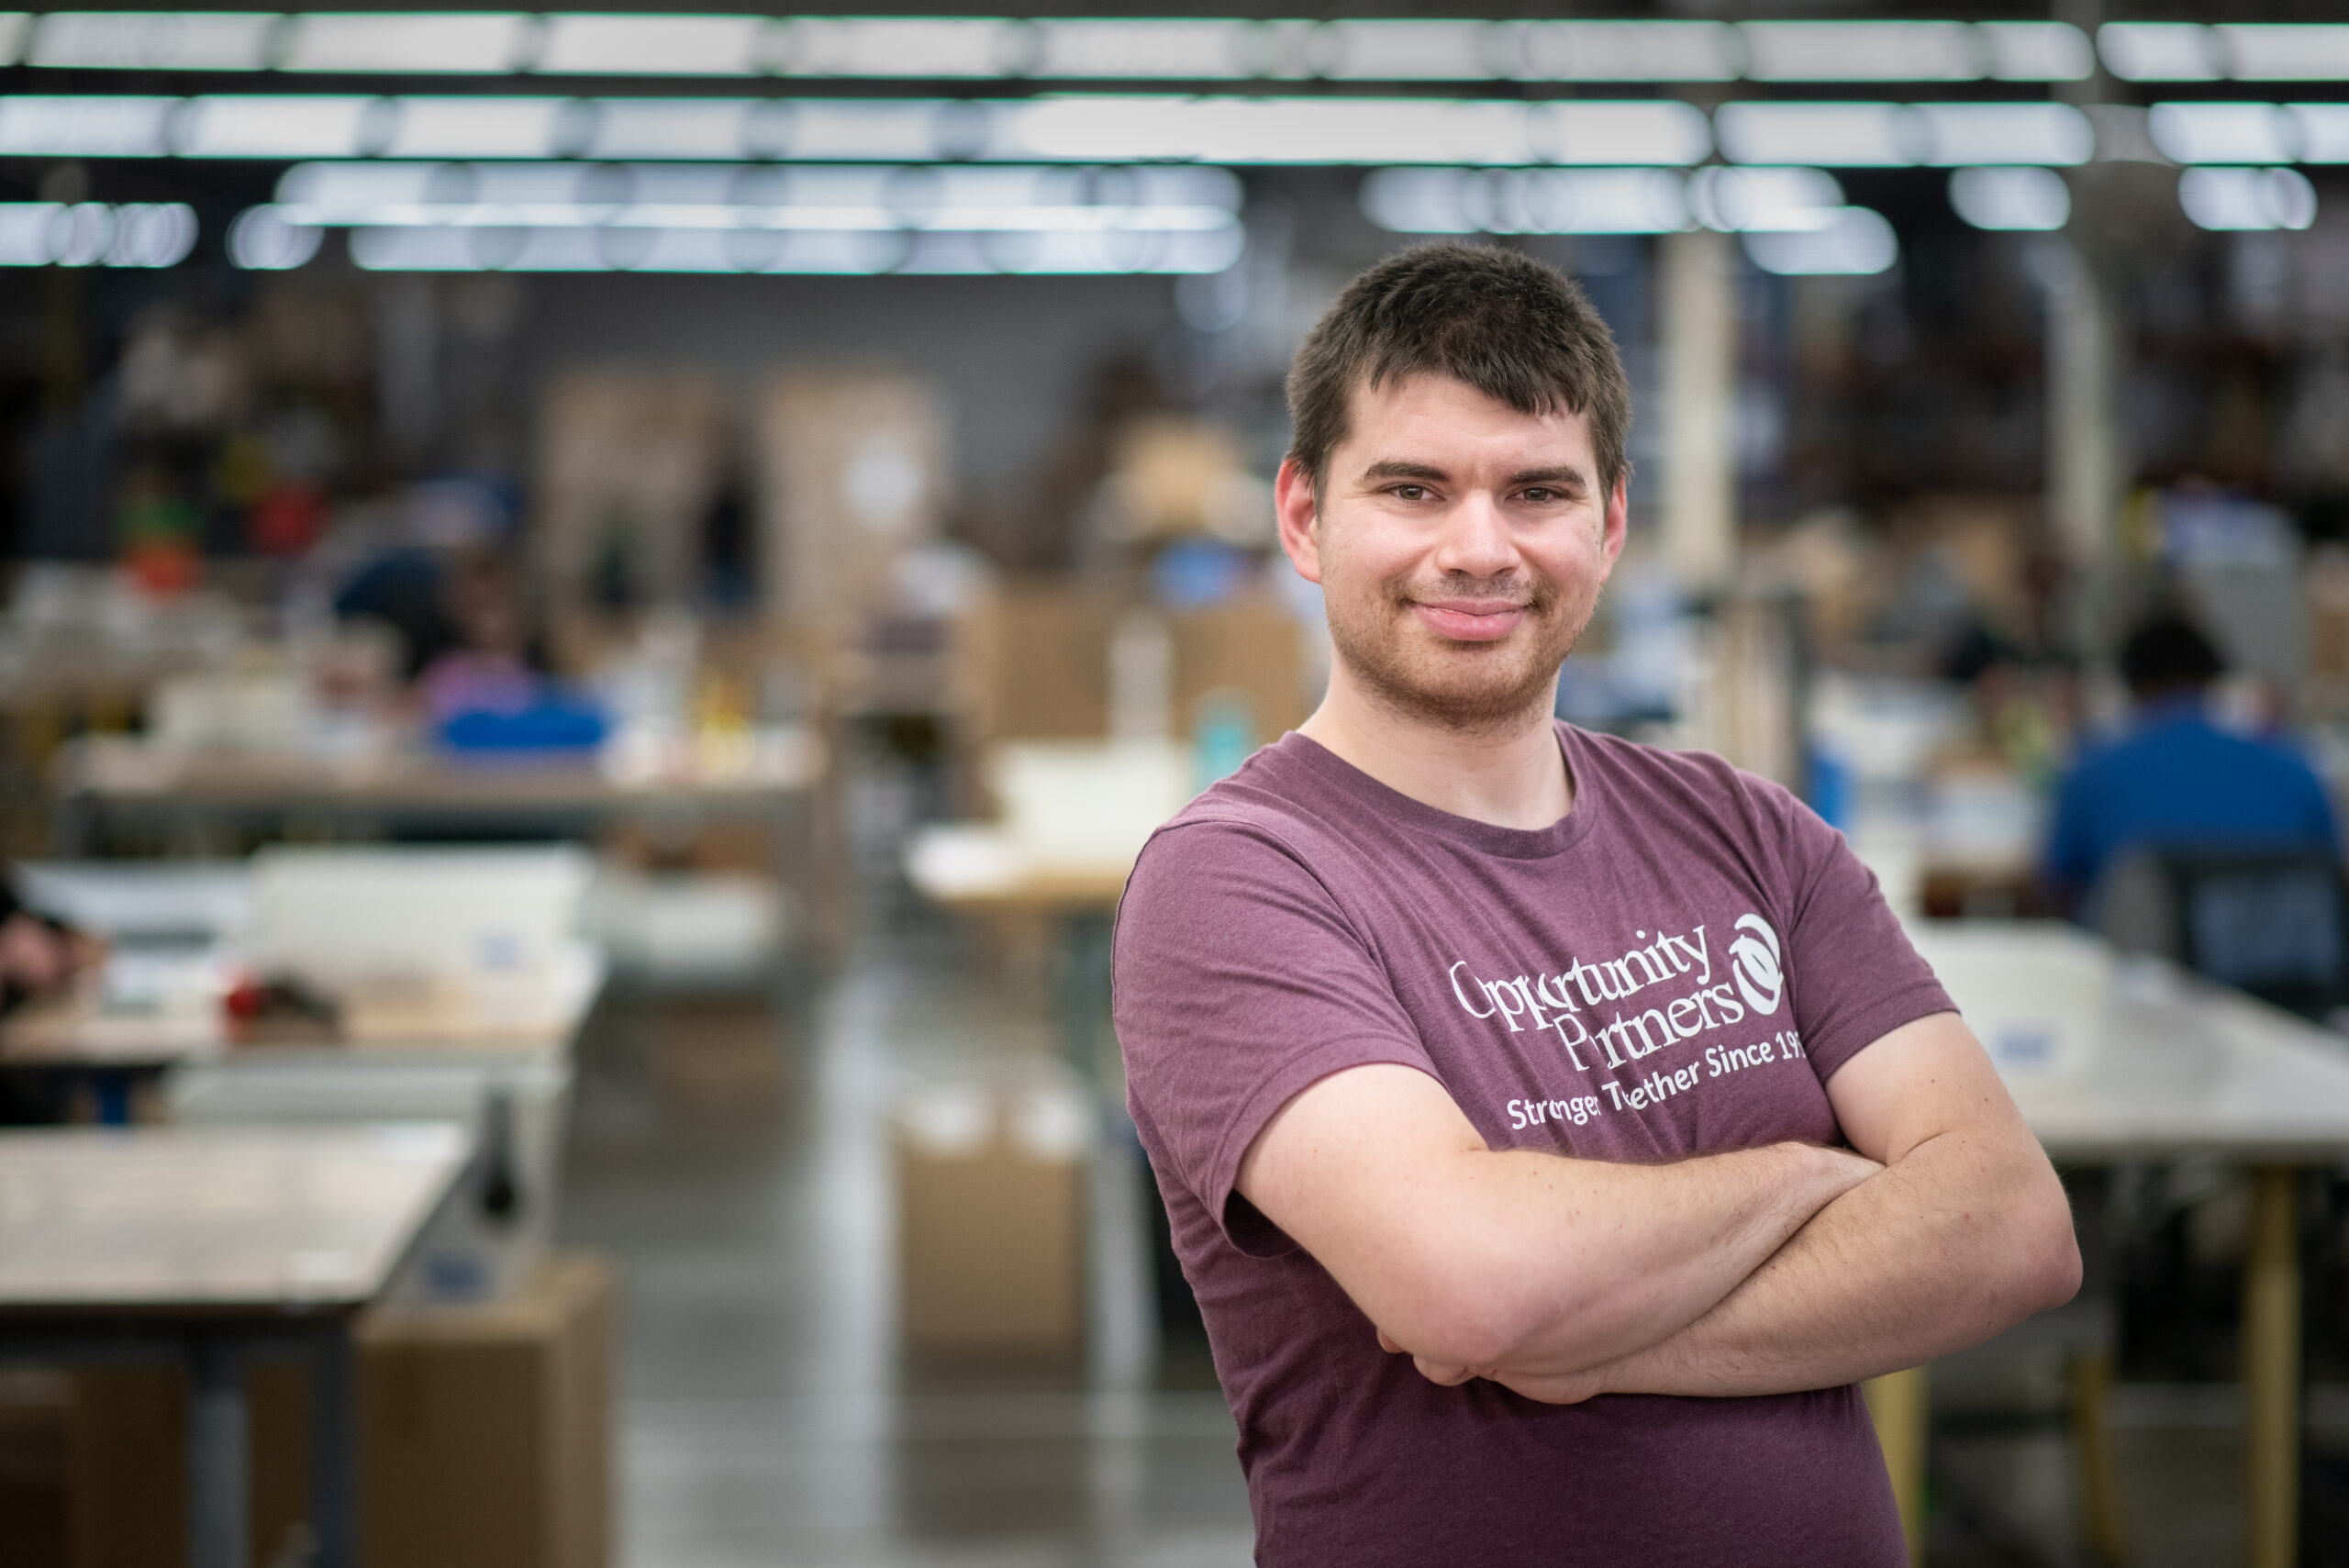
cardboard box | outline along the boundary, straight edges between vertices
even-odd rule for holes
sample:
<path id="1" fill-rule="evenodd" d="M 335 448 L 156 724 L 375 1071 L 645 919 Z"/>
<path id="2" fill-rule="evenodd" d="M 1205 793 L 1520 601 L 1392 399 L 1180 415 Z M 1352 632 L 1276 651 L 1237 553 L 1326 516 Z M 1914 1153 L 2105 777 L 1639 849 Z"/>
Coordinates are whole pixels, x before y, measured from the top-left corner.
<path id="1" fill-rule="evenodd" d="M 950 460 L 949 417 L 939 389 L 922 378 L 875 370 L 786 373 L 767 387 L 754 428 L 761 594 L 765 612 L 811 628 L 850 627 L 887 599 L 890 570 L 902 551 L 937 537 Z"/>
<path id="2" fill-rule="evenodd" d="M 69 1568 L 70 1460 L 74 1435 L 72 1385 L 64 1376 L 43 1369 L 0 1367 L 0 1560 L 12 1568 Z"/>
<path id="3" fill-rule="evenodd" d="M 1081 1090 L 1056 1076 L 1038 1076 L 1027 1084 L 931 1083 L 909 1091 L 897 1108 L 896 1147 L 902 1327 L 908 1350 L 929 1353 L 1075 1356 L 1084 1343 L 1084 1228 L 1091 1109 Z"/>
<path id="4" fill-rule="evenodd" d="M 362 1551 L 369 1568 L 598 1568 L 608 1562 L 615 1279 L 607 1262 L 573 1252 L 551 1258 L 528 1290 L 501 1303 L 370 1312 L 360 1324 Z M 180 1568 L 185 1540 L 184 1387 L 174 1369 L 140 1365 L 86 1368 L 74 1373 L 76 1432 L 71 1485 L 73 1568 Z M 264 1362 L 250 1369 L 254 1548 L 266 1563 L 290 1540 L 306 1508 L 306 1372 L 296 1362 Z"/>
<path id="5" fill-rule="evenodd" d="M 559 612 L 595 606 L 614 579 L 625 584 L 640 606 L 690 603 L 700 589 L 703 523 L 725 479 L 726 428 L 722 401 L 714 381 L 691 370 L 657 373 L 614 370 L 568 373 L 552 385 L 540 410 L 536 453 L 536 540 L 549 604 Z"/>
<path id="6" fill-rule="evenodd" d="M 1035 579 L 1008 583 L 978 610 L 957 654 L 972 667 L 968 701 L 973 735 L 985 741 L 1101 740 L 1110 733 L 1110 644 L 1123 607 L 1108 590 L 1063 581 Z M 1163 617 L 1172 643 L 1171 685 L 1166 708 L 1176 740 L 1187 742 L 1196 732 L 1205 701 L 1236 696 L 1247 711 L 1252 739 L 1266 743 L 1304 720 L 1321 694 L 1308 688 L 1308 651 L 1306 631 L 1285 608 L 1262 597 L 1245 596 L 1221 606 L 1169 613 Z"/>

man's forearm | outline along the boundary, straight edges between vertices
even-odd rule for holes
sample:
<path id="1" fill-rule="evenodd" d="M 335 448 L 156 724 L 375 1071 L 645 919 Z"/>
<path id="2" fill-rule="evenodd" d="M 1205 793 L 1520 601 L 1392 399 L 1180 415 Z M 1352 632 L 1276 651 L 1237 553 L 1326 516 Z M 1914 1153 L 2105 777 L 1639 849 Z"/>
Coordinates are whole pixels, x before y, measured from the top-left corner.
<path id="1" fill-rule="evenodd" d="M 1762 1395 L 1834 1386 L 1918 1364 L 1982 1340 L 2068 1297 L 2077 1280 L 2067 1223 L 2059 1234 L 2049 1222 L 2049 1173 L 2042 1162 L 2003 1161 L 1982 1146 L 1987 1134 L 1960 1130 L 1920 1144 L 1905 1158 L 1832 1201 L 1716 1306 L 1675 1334 L 1599 1369 L 1554 1376 L 1532 1361 L 1493 1370 L 1499 1380 L 1536 1398 L 1574 1399 L 1602 1392 L 1721 1396 Z"/>
<path id="2" fill-rule="evenodd" d="M 1506 1294 L 1493 1360 L 1573 1369 L 1602 1365 L 1677 1332 L 1713 1308 L 1823 1207 L 1877 1169 L 1870 1162 L 1843 1151 L 1786 1144 L 1654 1167 L 1586 1162 L 1521 1151 L 1479 1156 L 1503 1191 L 1486 1194 L 1483 1220 L 1467 1220 L 1462 1237 L 1471 1253 L 1494 1251 L 1487 1287 Z M 1407 1334 L 1393 1334 L 1394 1341 L 1419 1352 L 1431 1375 L 1466 1373 L 1466 1362 L 1453 1367 L 1443 1351 L 1457 1341 L 1414 1344 Z M 1446 1205 L 1457 1225 L 1475 1207 Z"/>

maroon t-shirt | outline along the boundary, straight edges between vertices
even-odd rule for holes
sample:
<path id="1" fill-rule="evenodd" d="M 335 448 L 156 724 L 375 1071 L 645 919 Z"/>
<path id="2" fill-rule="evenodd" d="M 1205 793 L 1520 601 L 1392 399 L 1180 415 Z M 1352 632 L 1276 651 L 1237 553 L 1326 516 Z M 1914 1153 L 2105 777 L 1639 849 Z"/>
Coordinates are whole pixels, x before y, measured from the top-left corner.
<path id="1" fill-rule="evenodd" d="M 1575 800 L 1568 817 L 1540 831 L 1491 827 L 1411 801 L 1293 732 L 1201 796 L 1150 840 L 1126 890 L 1116 935 L 1115 1007 L 1134 1118 L 1170 1211 L 1175 1248 L 1202 1307 L 1252 1496 L 1259 1562 L 1269 1565 L 1591 1564 L 1897 1565 L 1907 1559 L 1874 1429 L 1853 1386 L 1768 1397 L 1602 1396 L 1574 1407 L 1543 1406 L 1485 1381 L 1439 1388 L 1377 1346 L 1373 1328 L 1324 1270 L 1233 1190 L 1241 1157 L 1275 1111 L 1314 1081 L 1360 1063 L 1406 1063 L 1441 1081 L 1490 1146 L 1646 1162 L 1795 1140 L 1842 1141 L 1823 1084 L 1852 1056 L 1895 1028 L 1952 1006 L 1842 838 L 1787 792 L 1709 755 L 1666 752 L 1560 725 Z"/>

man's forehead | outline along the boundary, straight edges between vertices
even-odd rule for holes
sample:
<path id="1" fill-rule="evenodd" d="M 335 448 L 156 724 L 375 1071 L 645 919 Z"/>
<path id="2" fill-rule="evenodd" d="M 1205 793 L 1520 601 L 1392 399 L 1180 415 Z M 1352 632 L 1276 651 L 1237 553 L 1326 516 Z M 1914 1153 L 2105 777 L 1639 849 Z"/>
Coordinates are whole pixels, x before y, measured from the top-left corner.
<path id="1" fill-rule="evenodd" d="M 1554 462 L 1589 464 L 1595 451 L 1587 414 L 1571 409 L 1562 401 L 1546 413 L 1527 413 L 1457 378 L 1433 372 L 1372 384 L 1365 378 L 1351 394 L 1346 438 L 1339 445 L 1348 458 L 1369 463 L 1401 455 L 1384 449 L 1397 441 L 1460 447 L 1509 446 L 1543 450 Z"/>

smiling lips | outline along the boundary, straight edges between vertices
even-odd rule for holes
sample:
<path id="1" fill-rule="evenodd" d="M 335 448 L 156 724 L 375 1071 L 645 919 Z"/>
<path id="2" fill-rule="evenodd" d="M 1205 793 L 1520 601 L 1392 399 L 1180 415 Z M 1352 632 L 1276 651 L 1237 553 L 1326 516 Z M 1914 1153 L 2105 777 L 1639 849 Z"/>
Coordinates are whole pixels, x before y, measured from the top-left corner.
<path id="1" fill-rule="evenodd" d="M 1473 642 L 1494 642 L 1507 636 L 1522 619 L 1528 606 L 1512 601 L 1491 599 L 1413 600 L 1410 609 L 1428 628 L 1448 640 Z"/>

